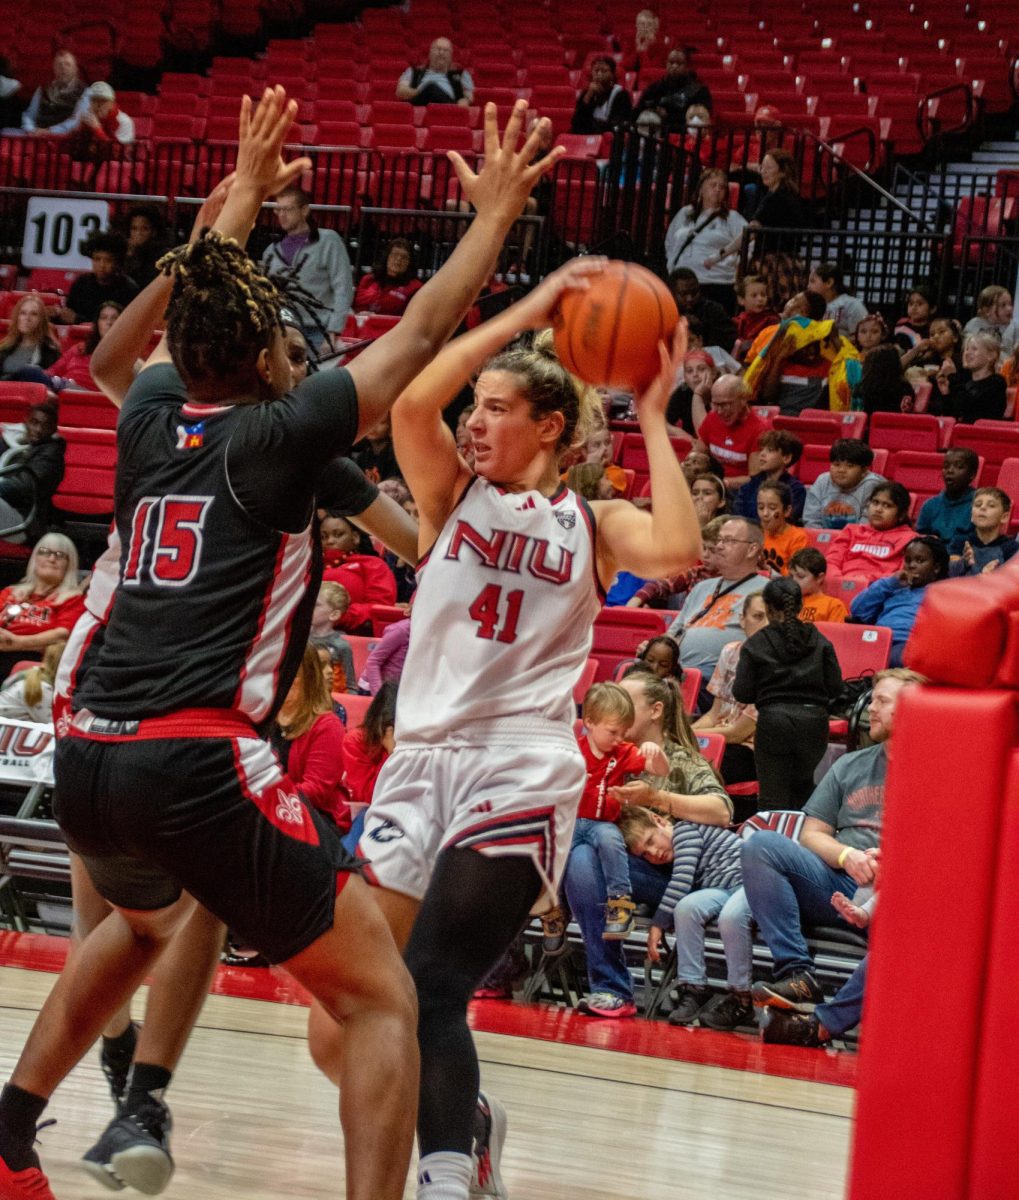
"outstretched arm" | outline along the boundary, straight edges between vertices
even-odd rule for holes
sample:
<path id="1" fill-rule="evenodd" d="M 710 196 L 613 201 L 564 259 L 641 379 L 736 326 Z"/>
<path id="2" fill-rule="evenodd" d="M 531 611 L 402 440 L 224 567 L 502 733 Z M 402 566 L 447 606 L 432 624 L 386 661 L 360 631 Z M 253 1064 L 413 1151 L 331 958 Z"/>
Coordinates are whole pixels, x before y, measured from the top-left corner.
<path id="1" fill-rule="evenodd" d="M 552 311 L 566 290 L 588 288 L 590 276 L 602 271 L 605 259 L 593 257 L 574 260 L 550 275 L 524 299 L 448 344 L 407 386 L 393 408 L 393 433 L 395 450 L 403 475 L 418 505 L 420 520 L 419 545 L 423 550 L 433 543 L 472 472 L 458 454 L 452 433 L 442 419 L 443 409 L 471 379 L 476 369 L 520 332 L 549 325 Z"/>
<path id="2" fill-rule="evenodd" d="M 495 104 L 485 106 L 485 162 L 481 173 L 475 176 L 459 154 L 448 152 L 465 195 L 477 211 L 474 220 L 441 270 L 415 295 L 398 325 L 367 348 L 348 368 L 358 390 L 359 437 L 380 420 L 396 398 L 427 365 L 453 333 L 492 272 L 507 232 L 522 212 L 528 196 L 542 174 L 551 169 L 560 156 L 555 147 L 550 154 L 533 164 L 540 137 L 538 125 L 518 150 L 527 108 L 526 101 L 517 101 L 500 142 Z"/>
<path id="3" fill-rule="evenodd" d="M 297 110 L 296 101 L 287 102 L 283 88 L 267 88 L 255 113 L 249 96 L 242 99 L 237 169 L 216 187 L 199 211 L 191 237 L 194 241 L 208 226 L 244 244 L 265 199 L 284 188 L 312 164 L 305 158 L 286 165 L 279 156 Z M 119 408 L 134 377 L 134 364 L 145 351 L 154 330 L 162 323 L 172 287 L 172 276 L 159 275 L 129 304 L 109 333 L 103 338 L 91 360 L 91 373 L 99 387 Z M 170 360 L 164 338 L 145 364 L 149 365 Z"/>
<path id="4" fill-rule="evenodd" d="M 598 526 L 598 570 L 603 583 L 609 581 L 622 569 L 644 578 L 654 578 L 674 575 L 694 564 L 701 555 L 700 529 L 687 483 L 668 436 L 665 411 L 675 374 L 685 348 L 685 322 L 680 322 L 671 356 L 662 343 L 659 347 L 660 367 L 658 376 L 636 403 L 637 413 L 648 456 L 652 503 L 652 512 L 639 510 L 625 500 L 592 503 Z"/>

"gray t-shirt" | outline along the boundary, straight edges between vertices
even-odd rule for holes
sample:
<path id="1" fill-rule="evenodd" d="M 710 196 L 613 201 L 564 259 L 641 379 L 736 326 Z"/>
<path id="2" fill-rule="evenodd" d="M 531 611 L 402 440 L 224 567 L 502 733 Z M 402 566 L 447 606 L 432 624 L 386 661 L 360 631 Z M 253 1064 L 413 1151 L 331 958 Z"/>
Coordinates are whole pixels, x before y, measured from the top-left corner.
<path id="1" fill-rule="evenodd" d="M 863 850 L 879 846 L 883 815 L 884 797 L 888 760 L 884 743 L 842 756 L 830 769 L 804 806 L 804 814 L 834 827 L 836 839 L 844 845 Z"/>
<path id="2" fill-rule="evenodd" d="M 684 668 L 700 669 L 706 682 L 711 675 L 725 645 L 734 640 L 743 640 L 744 636 L 739 624 L 744 598 L 762 591 L 768 580 L 756 574 L 735 584 L 716 578 L 706 579 L 692 588 L 677 618 L 668 630 L 669 635 L 680 640 L 681 664 Z"/>

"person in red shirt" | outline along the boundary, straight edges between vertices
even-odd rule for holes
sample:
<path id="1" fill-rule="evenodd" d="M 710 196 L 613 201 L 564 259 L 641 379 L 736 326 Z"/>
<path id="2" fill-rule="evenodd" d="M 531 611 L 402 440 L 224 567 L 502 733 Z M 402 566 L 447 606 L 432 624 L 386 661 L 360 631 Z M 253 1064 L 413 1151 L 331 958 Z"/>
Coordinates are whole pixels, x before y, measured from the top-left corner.
<path id="1" fill-rule="evenodd" d="M 632 898 L 626 847 L 622 835 L 615 822 L 621 810 L 619 801 L 610 796 L 611 789 L 646 770 L 661 775 L 669 774 L 669 763 L 658 745 L 649 741 L 638 747 L 624 740 L 624 734 L 634 721 L 633 702 L 628 692 L 617 684 L 606 682 L 593 685 L 585 695 L 582 709 L 585 731 L 577 737 L 586 766 L 586 779 L 578 810 L 572 846 L 591 845 L 597 852 L 607 888 L 607 911 L 603 939 L 622 940 L 632 930 L 635 908 Z M 544 932 L 543 947 L 547 953 L 557 953 L 565 944 L 565 920 L 561 907 L 557 906 L 542 917 Z"/>
<path id="2" fill-rule="evenodd" d="M 328 515 L 321 521 L 320 532 L 324 561 L 323 581 L 340 583 L 350 595 L 350 604 L 336 626 L 345 632 L 358 633 L 364 626 L 370 625 L 372 605 L 392 605 L 396 603 L 397 589 L 395 575 L 379 556 L 356 553 L 360 540 L 360 534 L 354 525 L 344 516 Z"/>
<path id="3" fill-rule="evenodd" d="M 18 659 L 41 659 L 42 651 L 55 642 L 67 639 L 84 606 L 84 597 L 78 582 L 78 554 L 71 540 L 60 533 L 47 533 L 38 543 L 31 554 L 23 581 L 0 590 L 0 679 L 4 678 Z"/>
<path id="4" fill-rule="evenodd" d="M 719 377 L 712 386 L 710 411 L 701 424 L 694 447 L 711 455 L 723 466 L 725 483 L 728 489 L 738 489 L 759 471 L 757 450 L 759 438 L 767 427 L 749 408 L 749 392 L 743 380 L 738 376 L 727 374 Z"/>
<path id="5" fill-rule="evenodd" d="M 353 307 L 356 312 L 368 312 L 396 316 L 402 316 L 413 295 L 424 285 L 417 279 L 411 243 L 403 238 L 396 238 L 388 244 L 384 262 L 370 274 L 362 278 L 356 290 Z"/>
<path id="6" fill-rule="evenodd" d="M 911 498 L 904 486 L 896 481 L 878 484 L 871 495 L 867 508 L 867 523 L 850 523 L 837 532 L 829 545 L 826 555 L 829 581 L 847 577 L 862 580 L 869 584 L 883 577 L 894 574 L 902 568 L 905 548 L 915 535 L 908 519 Z"/>
<path id="7" fill-rule="evenodd" d="M 278 734 L 273 740 L 288 780 L 306 802 L 332 819 L 342 833 L 351 827 L 351 812 L 347 802 L 349 795 L 342 782 L 344 726 L 334 711 L 316 649 L 309 645 L 305 649 L 301 664 L 277 718 Z"/>

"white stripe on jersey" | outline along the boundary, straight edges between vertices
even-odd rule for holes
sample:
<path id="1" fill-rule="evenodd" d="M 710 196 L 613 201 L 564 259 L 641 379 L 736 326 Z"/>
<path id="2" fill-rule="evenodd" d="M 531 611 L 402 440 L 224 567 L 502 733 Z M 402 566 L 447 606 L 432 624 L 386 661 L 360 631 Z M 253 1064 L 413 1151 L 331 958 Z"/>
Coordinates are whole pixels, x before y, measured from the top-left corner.
<path id="1" fill-rule="evenodd" d="M 509 493 L 476 477 L 445 525 L 419 573 L 419 585 L 414 601 L 410 645 L 402 676 L 397 707 L 396 740 L 430 742 L 459 731 L 463 723 L 527 712 L 558 721 L 573 720 L 572 691 L 590 651 L 593 621 L 601 606 L 595 571 L 593 533 L 579 499 L 564 487 L 551 499 L 537 492 Z"/>
<path id="2" fill-rule="evenodd" d="M 267 716 L 272 706 L 278 682 L 278 673 L 287 648 L 289 628 L 295 613 L 308 588 L 312 558 L 311 527 L 298 534 L 287 534 L 282 536 L 273 577 L 264 602 L 257 631 L 244 661 L 234 707 L 245 714 L 257 725 Z"/>

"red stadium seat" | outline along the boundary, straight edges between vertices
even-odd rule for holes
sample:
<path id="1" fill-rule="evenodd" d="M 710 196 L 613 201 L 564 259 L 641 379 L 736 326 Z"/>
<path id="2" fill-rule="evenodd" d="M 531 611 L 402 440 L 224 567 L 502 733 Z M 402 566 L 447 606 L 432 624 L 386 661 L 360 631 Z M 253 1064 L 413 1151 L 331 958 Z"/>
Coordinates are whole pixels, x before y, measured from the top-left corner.
<path id="1" fill-rule="evenodd" d="M 1012 505 L 1008 527 L 1009 535 L 1014 536 L 1019 527 L 1019 457 L 1009 457 L 1003 461 L 1000 468 L 996 485 L 1008 494 L 1012 501 Z"/>
<path id="2" fill-rule="evenodd" d="M 318 127 L 319 145 L 326 146 L 351 147 L 361 147 L 363 143 L 363 136 L 362 127 L 353 121 L 320 121 Z"/>
<path id="3" fill-rule="evenodd" d="M 829 446 L 835 441 L 844 436 L 853 436 L 842 433 L 843 428 L 839 414 L 835 413 L 821 414 L 809 417 L 803 416 L 792 417 L 778 416 L 774 419 L 773 428 L 792 433 L 805 443 Z"/>
<path id="4" fill-rule="evenodd" d="M 387 625 L 406 619 L 407 614 L 403 607 L 375 604 L 371 608 L 371 617 L 373 636 L 380 639 Z"/>
<path id="5" fill-rule="evenodd" d="M 424 131 L 422 149 L 427 151 L 440 152 L 455 150 L 462 154 L 471 153 L 475 150 L 475 132 L 469 128 L 460 128 L 452 126 L 427 127 Z"/>
<path id="6" fill-rule="evenodd" d="M 904 450 L 896 452 L 892 457 L 891 464 L 888 474 L 891 479 L 902 484 L 908 491 L 919 494 L 934 495 L 944 487 L 942 475 L 943 455 L 939 453 Z"/>
<path id="7" fill-rule="evenodd" d="M 373 700 L 372 696 L 347 693 L 333 693 L 333 700 L 343 706 L 346 712 L 346 730 L 351 731 L 363 724 L 367 711 Z"/>
<path id="8" fill-rule="evenodd" d="M 393 149 L 419 149 L 418 132 L 414 125 L 380 124 L 375 124 L 372 129 L 373 141 L 376 148 Z"/>
<path id="9" fill-rule="evenodd" d="M 909 450 L 925 452 L 936 452 L 940 446 L 940 426 L 937 418 L 925 414 L 876 412 L 871 416 L 869 442 L 873 449 L 884 448 L 890 451 Z"/>
<path id="10" fill-rule="evenodd" d="M 848 438 L 863 439 L 867 423 L 867 415 L 863 412 L 828 412 L 827 410 L 806 408 L 799 415 L 799 420 L 818 418 L 835 418 L 838 423 L 840 431 L 839 438 Z M 818 440 L 811 437 L 812 442 Z"/>
<path id="11" fill-rule="evenodd" d="M 106 524 L 106 520 L 113 512 L 114 481 L 116 462 L 116 445 L 112 431 L 106 433 L 107 441 L 97 441 L 94 437 L 78 439 L 73 429 L 60 428 L 66 441 L 64 477 L 52 500 L 55 510 L 72 518 L 95 518 L 88 524 Z"/>
<path id="12" fill-rule="evenodd" d="M 103 393 L 82 391 L 65 390 L 58 396 L 58 422 L 63 427 L 97 430 L 115 430 L 119 411 Z"/>
<path id="13" fill-rule="evenodd" d="M 591 656 L 598 660 L 599 666 L 596 679 L 601 681 L 610 679 L 615 666 L 621 658 L 634 656 L 637 647 L 643 640 L 663 634 L 671 615 L 648 609 L 613 607 L 603 609 L 594 622 Z"/>
<path id="14" fill-rule="evenodd" d="M 697 741 L 701 754 L 704 758 L 715 770 L 719 772 L 726 747 L 725 738 L 720 734 L 697 734 Z"/>
<path id="15" fill-rule="evenodd" d="M 48 388 L 42 383 L 3 381 L 0 385 L 0 421 L 13 424 L 24 420 L 31 405 L 45 403 Z"/>
<path id="16" fill-rule="evenodd" d="M 981 481 L 984 486 L 994 485 L 997 481 L 999 469 L 1006 458 L 1019 456 L 1019 425 L 1001 422 L 978 422 L 973 425 L 956 425 L 952 433 L 951 447 L 966 446 L 976 451 L 986 462 Z"/>
<path id="17" fill-rule="evenodd" d="M 701 688 L 703 674 L 698 668 L 686 668 L 683 672 L 683 678 L 680 687 L 680 694 L 683 706 L 687 714 L 692 716 L 697 710 L 697 701 Z"/>
<path id="18" fill-rule="evenodd" d="M 582 705 L 586 693 L 595 681 L 599 665 L 597 658 L 589 657 L 586 662 L 579 678 L 572 691 L 573 701 L 578 706 Z"/>

